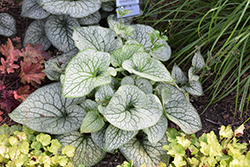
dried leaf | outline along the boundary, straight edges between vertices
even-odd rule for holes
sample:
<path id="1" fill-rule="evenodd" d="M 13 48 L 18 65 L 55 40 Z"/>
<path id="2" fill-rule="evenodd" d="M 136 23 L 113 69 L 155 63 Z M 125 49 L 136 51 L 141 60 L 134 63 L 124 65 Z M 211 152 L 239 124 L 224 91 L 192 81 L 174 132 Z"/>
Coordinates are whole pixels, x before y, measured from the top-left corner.
<path id="1" fill-rule="evenodd" d="M 234 135 L 238 137 L 243 135 L 244 133 L 243 132 L 245 128 L 243 123 L 241 126 L 234 131 Z"/>
<path id="2" fill-rule="evenodd" d="M 0 101 L 0 107 L 2 110 L 6 110 L 9 113 L 14 109 L 21 103 L 15 99 L 13 93 L 13 91 L 11 90 L 4 90 L 3 93 L 2 99 Z"/>
<path id="3" fill-rule="evenodd" d="M 29 61 L 33 63 L 39 63 L 37 62 L 43 63 L 44 59 L 48 60 L 50 57 L 50 56 L 47 52 L 43 51 L 42 50 L 42 45 L 38 44 L 37 43 L 34 47 L 32 44 L 27 44 L 26 47 L 21 50 L 20 56 L 23 57 L 24 62 L 29 62 Z"/>
<path id="4" fill-rule="evenodd" d="M 34 91 L 36 90 L 34 89 L 30 90 L 30 86 L 28 85 L 24 85 L 26 86 L 21 87 L 17 90 L 16 90 L 13 92 L 14 96 L 14 98 L 20 102 L 23 102 L 29 95 L 30 94 Z"/>
<path id="5" fill-rule="evenodd" d="M 21 71 L 19 75 L 20 78 L 21 76 L 21 82 L 25 84 L 27 83 L 25 82 L 30 83 L 34 86 L 36 86 L 36 82 L 37 84 L 41 84 L 41 80 L 43 80 L 45 78 L 46 74 L 42 72 L 43 69 L 39 63 L 35 63 L 25 62 L 21 61 Z"/>

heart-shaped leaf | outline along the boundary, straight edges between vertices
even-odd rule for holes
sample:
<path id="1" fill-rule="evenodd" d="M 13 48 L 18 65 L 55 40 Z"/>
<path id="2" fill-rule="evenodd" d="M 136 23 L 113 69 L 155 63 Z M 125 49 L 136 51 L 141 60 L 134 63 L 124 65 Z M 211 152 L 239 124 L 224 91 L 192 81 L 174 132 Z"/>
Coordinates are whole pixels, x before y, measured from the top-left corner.
<path id="1" fill-rule="evenodd" d="M 192 60 L 192 64 L 194 68 L 194 70 L 195 72 L 201 69 L 205 66 L 205 62 L 203 56 L 201 55 L 200 48 L 198 48 Z"/>
<path id="2" fill-rule="evenodd" d="M 59 50 L 63 52 L 68 52 L 74 49 L 75 49 L 75 45 L 73 39 L 72 40 L 73 27 L 80 27 L 80 25 L 76 19 L 66 15 L 52 15 L 48 17 L 45 25 L 45 29 L 46 35 L 53 45 L 54 46 Z"/>
<path id="3" fill-rule="evenodd" d="M 52 14 L 59 15 L 68 15 L 74 18 L 78 18 L 85 17 L 99 10 L 101 6 L 101 0 L 94 0 L 96 1 L 88 0 L 66 0 L 68 1 L 60 0 L 38 0 L 39 3 L 42 8 Z"/>
<path id="4" fill-rule="evenodd" d="M 16 33 L 16 22 L 14 18 L 10 15 L 6 13 L 0 13 L 0 35 L 2 35 L 8 37 Z"/>
<path id="5" fill-rule="evenodd" d="M 79 18 L 78 20 L 81 25 L 85 25 L 98 24 L 101 19 L 101 15 L 99 11 L 96 11 L 96 12 L 85 17 Z"/>
<path id="6" fill-rule="evenodd" d="M 129 160 L 133 159 L 133 165 L 136 167 L 138 167 L 143 164 L 151 166 L 156 166 L 161 162 L 165 163 L 168 167 L 170 155 L 169 157 L 169 154 L 168 156 L 166 150 L 162 148 L 163 146 L 168 144 L 167 140 L 165 135 L 163 139 L 161 139 L 156 145 L 152 145 L 148 140 L 146 135 L 143 135 L 143 138 L 140 140 L 139 141 L 136 137 L 131 140 L 126 144 L 120 148 L 119 149 L 124 156 L 125 156 L 127 160 Z"/>
<path id="7" fill-rule="evenodd" d="M 182 84 L 186 82 L 187 80 L 187 78 L 180 68 L 175 64 L 174 64 L 171 74 L 172 76 L 175 80 L 176 84 Z"/>
<path id="8" fill-rule="evenodd" d="M 50 13 L 46 11 L 38 4 L 36 0 L 23 0 L 21 16 L 24 17 L 28 17 L 34 19 L 43 19 L 49 16 L 50 14 Z M 44 25 L 43 26 L 44 28 Z"/>
<path id="9" fill-rule="evenodd" d="M 204 95 L 203 94 L 202 86 L 200 82 L 199 81 L 195 81 L 194 80 L 190 81 L 187 85 L 182 87 L 184 89 L 189 93 L 193 95 L 200 96 Z"/>
<path id="10" fill-rule="evenodd" d="M 122 65 L 122 67 L 131 73 L 133 73 L 142 77 L 145 78 L 155 81 L 161 82 L 162 81 L 169 82 L 173 82 L 174 80 L 164 65 L 158 60 L 154 58 L 151 58 L 149 54 L 145 52 L 138 52 L 133 55 L 133 60 L 125 60 Z"/>
<path id="11" fill-rule="evenodd" d="M 96 107 L 98 107 L 98 103 L 96 103 L 96 102 L 89 99 L 87 99 L 80 104 L 82 108 L 86 111 L 95 111 L 99 108 Z"/>
<path id="12" fill-rule="evenodd" d="M 139 51 L 144 51 L 144 49 L 143 45 L 139 44 L 125 44 L 127 45 L 123 45 L 122 48 L 120 48 L 114 51 L 111 55 L 111 64 L 115 67 L 119 66 L 120 68 L 122 65 L 122 64 L 124 61 L 129 59 L 132 58 L 133 54 Z"/>
<path id="13" fill-rule="evenodd" d="M 102 105 L 106 105 L 109 101 L 113 95 L 114 93 L 113 89 L 109 86 L 111 85 L 102 85 L 104 86 L 100 86 L 98 90 L 95 94 L 95 101 L 96 101 L 102 104 Z"/>
<path id="14" fill-rule="evenodd" d="M 132 28 L 134 28 L 134 34 L 126 38 L 130 39 L 134 39 L 138 41 L 142 44 L 143 44 L 146 50 L 150 50 L 152 46 L 152 44 L 149 35 L 146 33 L 153 33 L 154 29 L 151 27 L 146 25 L 136 24 L 137 25 L 132 25 Z M 165 61 L 169 59 L 171 54 L 171 50 L 170 46 L 166 42 L 159 40 L 158 41 L 156 41 L 160 43 L 165 45 L 161 51 L 150 52 L 150 55 L 162 61 Z"/>
<path id="15" fill-rule="evenodd" d="M 99 146 L 97 147 L 100 147 L 104 152 L 105 150 L 104 148 L 105 144 L 105 133 L 108 126 L 107 122 L 102 129 L 96 132 L 92 133 L 91 132 L 91 137 L 95 144 Z"/>
<path id="16" fill-rule="evenodd" d="M 78 166 L 78 165 L 82 164 L 86 167 L 90 167 L 95 165 L 96 164 L 104 158 L 106 154 L 106 152 L 104 151 L 99 147 L 95 144 L 90 136 L 85 136 L 84 134 L 80 134 L 78 131 L 75 131 L 61 135 L 56 136 L 56 137 L 62 145 L 62 147 L 66 146 L 67 145 L 71 145 L 75 147 L 76 149 L 74 157 L 71 158 L 72 162 L 73 162 L 74 166 Z"/>
<path id="17" fill-rule="evenodd" d="M 26 45 L 27 44 L 34 44 L 32 45 L 41 44 L 43 46 L 42 50 L 47 50 L 51 45 L 51 43 L 47 37 L 45 33 L 45 24 L 47 19 L 43 19 L 39 20 L 36 20 L 31 23 L 26 31 L 23 44 L 24 48 Z"/>
<path id="18" fill-rule="evenodd" d="M 133 85 L 122 85 L 115 93 L 111 99 L 107 107 L 105 113 L 102 113 L 108 121 L 113 125 L 123 130 L 132 131 L 143 129 L 152 126 L 156 124 L 160 118 L 162 114 L 162 107 L 160 101 L 156 96 L 151 94 L 147 95 L 143 92 L 137 87 Z"/>
<path id="19" fill-rule="evenodd" d="M 122 146 L 131 140 L 138 132 L 139 131 L 125 131 L 115 127 L 114 126 L 110 124 L 107 129 L 105 135 L 105 150 L 110 151 L 118 148 Z"/>
<path id="20" fill-rule="evenodd" d="M 121 38 L 116 36 L 115 32 L 107 28 L 105 28 L 97 26 L 90 26 L 88 27 L 74 28 L 73 37 L 74 40 L 76 45 L 79 50 L 83 50 L 88 48 L 92 48 L 97 50 L 106 52 L 111 53 L 122 46 L 122 42 Z"/>
<path id="21" fill-rule="evenodd" d="M 196 110 L 192 105 L 186 98 L 184 94 L 177 89 L 176 87 L 169 85 L 165 84 L 166 88 L 167 86 L 171 91 L 171 98 L 169 102 L 164 104 L 165 112 L 166 116 L 173 122 L 177 124 L 185 133 L 190 134 L 194 133 L 200 130 L 202 126 L 200 118 Z"/>
<path id="22" fill-rule="evenodd" d="M 109 84 L 111 81 L 110 71 L 108 69 L 110 62 L 110 57 L 109 53 L 97 51 L 93 49 L 87 49 L 78 53 L 70 62 L 66 68 L 65 75 L 65 77 L 63 87 L 63 95 L 66 97 L 79 97 L 84 96 L 88 94 L 95 88 L 102 85 Z"/>
<path id="23" fill-rule="evenodd" d="M 137 79 L 135 83 L 136 86 L 141 89 L 144 93 L 148 94 L 152 94 L 153 90 L 153 86 L 151 84 L 147 79 L 141 78 L 139 79 Z"/>
<path id="24" fill-rule="evenodd" d="M 84 119 L 83 120 L 80 130 L 81 133 L 90 133 L 99 131 L 104 125 L 105 124 L 103 119 L 99 114 L 97 111 L 88 111 Z"/>
<path id="25" fill-rule="evenodd" d="M 153 145 L 157 144 L 163 137 L 165 134 L 168 127 L 168 122 L 166 117 L 164 116 L 166 115 L 162 115 L 162 116 L 156 125 L 154 125 L 154 126 L 143 129 L 144 132 L 148 135 L 148 139 L 151 143 Z"/>
<path id="26" fill-rule="evenodd" d="M 54 134 L 61 134 L 69 132 L 80 128 L 82 121 L 86 114 L 85 110 L 77 104 L 81 102 L 85 99 L 84 97 L 80 98 L 71 99 L 67 99 L 62 96 L 61 84 L 59 82 L 53 83 L 42 87 L 38 89 L 27 97 L 24 102 L 23 102 L 11 113 L 9 115 L 14 121 L 26 125 L 30 128 L 36 131 L 49 133 Z"/>

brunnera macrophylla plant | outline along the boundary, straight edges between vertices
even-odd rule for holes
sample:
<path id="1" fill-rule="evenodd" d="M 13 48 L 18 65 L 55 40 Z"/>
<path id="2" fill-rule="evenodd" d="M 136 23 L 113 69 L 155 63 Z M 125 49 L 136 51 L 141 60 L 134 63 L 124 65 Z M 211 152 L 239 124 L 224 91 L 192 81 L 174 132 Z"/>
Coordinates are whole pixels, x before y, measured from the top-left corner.
<path id="1" fill-rule="evenodd" d="M 64 145 L 70 144 L 76 147 L 76 153 L 72 160 L 75 165 L 83 164 L 87 166 L 92 166 L 100 161 L 108 153 L 118 149 L 128 160 L 132 159 L 135 166 L 146 164 L 156 165 L 160 162 L 168 164 L 169 158 L 162 146 L 168 144 L 167 138 L 165 134 L 168 126 L 168 119 L 176 123 L 187 134 L 194 133 L 201 129 L 201 123 L 199 115 L 188 99 L 188 93 L 196 95 L 203 95 L 202 88 L 196 72 L 204 67 L 204 61 L 198 49 L 195 55 L 187 77 L 176 64 L 170 73 L 162 63 L 170 58 L 171 50 L 166 41 L 166 37 L 149 26 L 137 25 L 126 26 L 121 23 L 108 18 L 109 28 L 105 28 L 98 26 L 80 27 L 74 28 L 73 37 L 75 44 L 80 51 L 71 59 L 60 56 L 46 62 L 47 74 L 53 80 L 59 81 L 40 88 L 33 93 L 18 107 L 9 115 L 15 121 L 26 125 L 35 131 L 44 132 L 57 135 L 57 139 Z"/>

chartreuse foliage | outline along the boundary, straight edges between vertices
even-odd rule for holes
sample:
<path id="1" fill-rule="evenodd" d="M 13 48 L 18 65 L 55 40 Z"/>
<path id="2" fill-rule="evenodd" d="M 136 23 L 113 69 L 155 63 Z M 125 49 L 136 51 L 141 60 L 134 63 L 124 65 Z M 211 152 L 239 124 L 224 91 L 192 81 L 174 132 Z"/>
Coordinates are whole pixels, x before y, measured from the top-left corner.
<path id="1" fill-rule="evenodd" d="M 0 128 L 0 165 L 3 166 L 10 167 L 14 166 L 18 167 L 25 166 L 39 166 L 43 165 L 45 167 L 54 167 L 59 166 L 70 167 L 74 166 L 69 158 L 74 156 L 75 151 L 75 147 L 71 145 L 66 145 L 62 148 L 60 142 L 56 139 L 52 139 L 50 135 L 36 132 L 32 130 L 25 126 L 16 125 L 9 127 L 6 125 L 2 125 Z"/>
<path id="2" fill-rule="evenodd" d="M 57 139 L 64 145 L 71 144 L 76 147 L 76 155 L 71 159 L 74 165 L 82 164 L 86 166 L 92 166 L 97 163 L 105 156 L 106 152 L 112 152 L 116 149 L 120 150 L 127 159 L 133 159 L 134 165 L 138 166 L 144 164 L 156 166 L 160 161 L 168 164 L 169 158 L 162 146 L 168 144 L 167 138 L 165 134 L 169 119 L 179 125 L 184 132 L 190 134 L 201 129 L 201 122 L 198 113 L 188 100 L 188 93 L 196 95 L 202 95 L 202 89 L 196 72 L 204 66 L 204 61 L 199 51 L 196 53 L 187 78 L 177 65 L 170 73 L 160 60 L 166 61 L 170 56 L 171 50 L 166 41 L 166 36 L 148 26 L 141 25 L 125 26 L 121 23 L 109 19 L 110 29 L 97 26 L 81 27 L 74 28 L 73 39 L 80 52 L 71 59 L 63 61 L 62 57 L 58 57 L 58 62 L 54 59 L 47 61 L 50 77 L 59 82 L 42 87 L 29 96 L 25 101 L 10 114 L 11 118 L 20 123 L 25 124 L 32 129 L 43 132 L 57 134 Z"/>
<path id="3" fill-rule="evenodd" d="M 205 166 L 210 167 L 215 166 L 226 167 L 230 166 L 231 167 L 250 167 L 250 151 L 247 152 L 247 143 L 238 143 L 236 137 L 242 135 L 244 128 L 244 124 L 237 129 L 233 132 L 230 126 L 224 127 L 226 126 L 222 126 L 219 132 L 220 138 L 220 143 L 218 140 L 214 132 L 213 131 L 207 134 L 205 132 L 200 138 L 196 138 L 195 134 L 189 135 L 185 135 L 177 130 L 172 128 L 167 130 L 168 142 L 169 140 L 170 144 L 163 147 L 164 149 L 168 150 L 168 154 L 175 158 L 169 166 L 174 167 L 198 167 Z M 192 155 L 186 153 L 188 152 Z"/>

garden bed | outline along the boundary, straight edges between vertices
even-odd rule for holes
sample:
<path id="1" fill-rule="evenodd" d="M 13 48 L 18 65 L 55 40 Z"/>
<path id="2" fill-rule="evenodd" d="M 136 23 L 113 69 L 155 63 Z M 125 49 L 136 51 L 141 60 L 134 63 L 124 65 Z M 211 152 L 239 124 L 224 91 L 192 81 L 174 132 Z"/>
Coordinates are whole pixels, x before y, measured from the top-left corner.
<path id="1" fill-rule="evenodd" d="M 206 108 L 209 103 L 209 92 L 207 91 L 204 96 L 198 97 L 192 97 L 191 102 L 198 112 L 201 118 L 203 129 L 197 132 L 197 136 L 201 136 L 203 133 L 207 133 L 213 131 L 218 135 L 221 125 L 230 125 L 233 130 L 240 126 L 243 123 L 250 117 L 250 112 L 241 115 L 239 111 L 235 112 L 235 100 L 236 92 L 233 92 L 229 95 L 220 101 L 213 104 Z M 17 33 L 9 38 L 13 39 L 19 36 L 22 44 L 22 40 L 23 41 L 26 29 L 33 20 L 28 18 L 20 17 L 21 9 L 21 2 L 14 3 L 13 1 L 9 0 L 3 0 L 0 4 L 0 12 L 10 13 L 16 20 L 16 25 Z M 94 166 L 98 167 L 102 167 L 106 166 L 110 167 L 112 166 L 116 166 L 122 163 L 125 159 L 123 155 L 118 152 L 114 154 L 109 154 L 100 162 Z M 250 138 L 250 120 L 245 125 L 244 135 L 238 138 L 240 143 L 248 143 L 248 148 L 250 148 L 249 142 Z M 2 115 L 3 119 L 0 123 L 0 125 L 6 124 L 12 126 L 10 125 L 16 124 L 8 116 L 6 113 Z M 213 77 L 211 77 L 202 85 L 204 90 L 211 85 L 213 81 Z M 1 36 L 1 44 L 6 44 L 7 38 Z M 175 124 L 171 123 L 170 122 L 169 126 L 179 129 Z M 244 111 L 249 110 L 248 108 Z M 48 49 L 52 50 L 53 48 Z"/>

